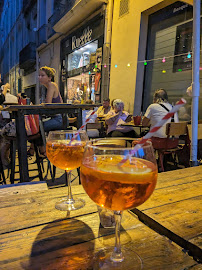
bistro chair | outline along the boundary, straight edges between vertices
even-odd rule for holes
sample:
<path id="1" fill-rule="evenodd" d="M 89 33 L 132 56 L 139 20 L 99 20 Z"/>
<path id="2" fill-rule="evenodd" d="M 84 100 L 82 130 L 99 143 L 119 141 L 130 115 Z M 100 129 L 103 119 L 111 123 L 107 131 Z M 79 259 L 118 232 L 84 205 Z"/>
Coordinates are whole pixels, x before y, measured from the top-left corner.
<path id="1" fill-rule="evenodd" d="M 165 165 L 164 159 L 165 155 L 172 155 L 173 160 L 175 167 L 179 163 L 178 160 L 178 156 L 181 150 L 182 152 L 185 146 L 189 150 L 189 140 L 188 137 L 187 122 L 178 122 L 180 123 L 170 122 L 172 123 L 167 123 L 166 128 L 166 132 L 167 138 L 163 138 L 153 137 L 151 139 L 153 146 L 154 150 L 157 152 L 158 156 L 158 163 L 160 167 L 163 172 L 165 171 Z M 189 161 L 189 151 L 186 153 L 186 157 Z M 184 139 L 182 144 L 180 138 Z"/>
<path id="2" fill-rule="evenodd" d="M 95 123 L 87 123 L 86 127 L 86 131 L 88 135 L 89 138 L 102 138 L 106 136 L 106 133 L 103 122 L 99 122 Z"/>

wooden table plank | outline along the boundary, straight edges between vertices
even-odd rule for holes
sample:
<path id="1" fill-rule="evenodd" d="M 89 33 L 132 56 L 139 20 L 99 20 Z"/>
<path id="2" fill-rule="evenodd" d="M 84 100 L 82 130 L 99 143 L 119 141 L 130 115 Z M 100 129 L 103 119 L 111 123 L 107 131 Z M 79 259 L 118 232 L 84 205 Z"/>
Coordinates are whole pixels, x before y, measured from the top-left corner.
<path id="1" fill-rule="evenodd" d="M 191 255 L 198 259 L 202 259 L 202 250 L 201 252 L 202 245 L 201 241 L 194 241 L 198 238 L 202 231 L 202 167 L 190 168 L 169 172 L 159 174 L 158 183 L 157 187 L 150 199 L 138 208 L 133 210 L 134 213 L 138 215 L 139 219 L 158 232 L 165 235 L 182 247 L 189 251 Z"/>
<path id="2" fill-rule="evenodd" d="M 72 186 L 73 197 L 76 198 L 77 197 L 83 199 L 86 203 L 85 207 L 75 211 L 60 211 L 55 208 L 55 203 L 61 199 L 65 198 L 67 195 L 67 187 L 59 188 L 41 192 L 13 196 L 9 196 L 5 199 L 6 198 L 0 198 L 0 202 L 2 201 L 2 205 L 0 204 L 0 217 L 1 223 L 0 230 L 0 234 L 2 233 L 9 232 L 37 225 L 45 224 L 52 221 L 59 219 L 65 219 L 88 214 L 97 211 L 97 207 L 95 203 L 91 200 L 83 190 L 82 186 Z"/>
<path id="3" fill-rule="evenodd" d="M 97 214 L 92 214 L 84 216 L 60 221 L 56 221 L 51 223 L 1 235 L 0 243 L 1 249 L 0 269 L 30 269 L 35 270 L 46 269 L 51 270 L 70 269 L 81 270 L 92 269 L 92 258 L 94 252 L 105 246 L 114 246 L 114 235 L 112 229 L 107 229 L 99 228 L 99 219 Z M 169 270 L 175 270 L 190 269 L 199 265 L 174 244 L 170 242 L 167 238 L 161 236 L 142 224 L 133 216 L 126 212 L 122 226 L 123 230 L 121 234 L 121 238 L 122 244 L 126 247 L 137 251 L 142 258 L 144 263 L 144 269 L 156 270 L 160 269 Z M 131 265 L 127 268 L 132 270 L 135 266 Z"/>

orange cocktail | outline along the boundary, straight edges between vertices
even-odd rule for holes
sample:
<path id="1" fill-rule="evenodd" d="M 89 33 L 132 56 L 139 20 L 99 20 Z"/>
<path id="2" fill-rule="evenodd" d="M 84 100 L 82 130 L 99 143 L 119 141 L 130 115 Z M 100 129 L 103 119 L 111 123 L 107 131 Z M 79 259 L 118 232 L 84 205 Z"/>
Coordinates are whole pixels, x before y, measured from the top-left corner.
<path id="1" fill-rule="evenodd" d="M 65 170 L 68 171 L 75 169 L 81 166 L 81 163 L 83 155 L 84 150 L 85 142 L 80 141 L 76 141 L 76 140 L 70 143 L 70 140 L 58 140 L 53 141 L 48 141 L 46 145 L 47 156 L 51 163 L 53 163 L 55 166 Z"/>
<path id="2" fill-rule="evenodd" d="M 131 209 L 141 204 L 147 200 L 153 192 L 157 181 L 157 169 L 156 164 L 144 159 L 133 157 L 129 159 L 121 166 L 119 166 L 120 161 L 124 158 L 120 155 L 101 155 L 95 156 L 86 158 L 84 159 L 81 168 L 81 182 L 86 192 L 95 203 L 105 208 L 113 210 L 120 211 L 127 209 Z"/>

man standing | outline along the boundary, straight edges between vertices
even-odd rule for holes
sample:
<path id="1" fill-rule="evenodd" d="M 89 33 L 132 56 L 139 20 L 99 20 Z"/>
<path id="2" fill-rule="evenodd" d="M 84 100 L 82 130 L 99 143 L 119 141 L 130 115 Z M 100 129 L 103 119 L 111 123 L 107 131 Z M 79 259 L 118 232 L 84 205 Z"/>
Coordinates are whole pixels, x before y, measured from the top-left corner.
<path id="1" fill-rule="evenodd" d="M 111 109 L 110 103 L 110 99 L 108 98 L 104 99 L 103 100 L 103 106 L 100 106 L 97 111 L 98 118 L 99 117 L 105 117 L 107 114 Z"/>

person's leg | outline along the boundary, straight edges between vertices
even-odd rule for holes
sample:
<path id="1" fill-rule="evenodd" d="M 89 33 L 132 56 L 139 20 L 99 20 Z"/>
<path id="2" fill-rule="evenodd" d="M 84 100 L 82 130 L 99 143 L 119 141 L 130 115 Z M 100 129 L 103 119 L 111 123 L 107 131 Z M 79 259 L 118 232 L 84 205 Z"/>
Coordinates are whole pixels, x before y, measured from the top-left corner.
<path id="1" fill-rule="evenodd" d="M 133 130 L 131 130 L 131 131 L 123 133 L 124 135 L 124 137 L 135 138 L 139 138 L 139 137 L 135 131 Z"/>
<path id="2" fill-rule="evenodd" d="M 111 132 L 111 137 L 125 137 L 125 134 L 124 133 L 120 131 L 115 130 Z"/>
<path id="3" fill-rule="evenodd" d="M 48 132 L 52 130 L 52 131 L 55 130 L 61 130 L 62 128 L 62 116 L 60 115 L 58 115 L 54 117 L 47 121 L 43 121 L 44 129 L 45 132 Z"/>

